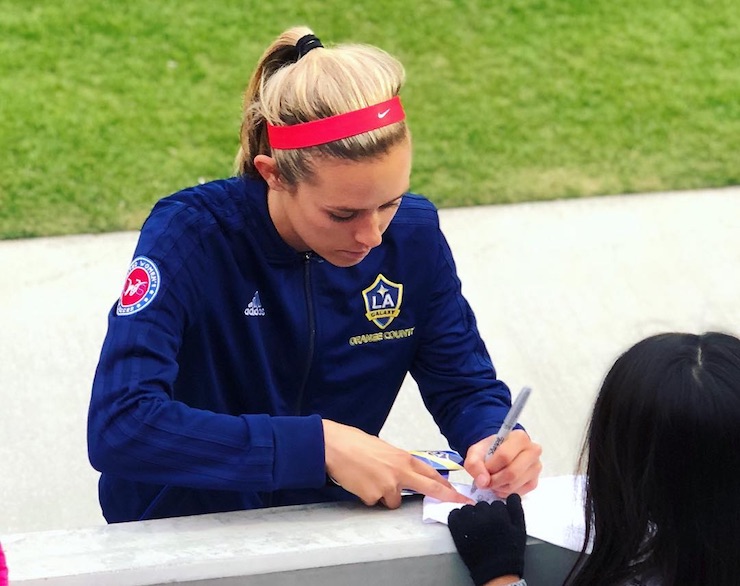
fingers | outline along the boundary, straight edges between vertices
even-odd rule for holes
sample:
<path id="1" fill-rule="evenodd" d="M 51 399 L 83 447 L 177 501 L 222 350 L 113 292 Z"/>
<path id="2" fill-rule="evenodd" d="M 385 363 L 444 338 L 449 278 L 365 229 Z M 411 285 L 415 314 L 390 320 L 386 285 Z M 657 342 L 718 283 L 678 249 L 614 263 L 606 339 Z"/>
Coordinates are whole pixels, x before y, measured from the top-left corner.
<path id="1" fill-rule="evenodd" d="M 413 457 L 409 469 L 402 472 L 402 479 L 400 483 L 402 487 L 444 502 L 451 502 L 467 504 L 471 504 L 475 502 L 459 493 L 446 478 L 442 476 L 430 466 Z M 388 499 L 385 499 L 385 505 L 390 507 Z M 400 494 L 400 488 L 396 490 Z M 395 502 L 394 498 L 389 502 Z M 400 498 L 398 503 L 400 506 Z"/>
<path id="2" fill-rule="evenodd" d="M 440 476 L 441 482 L 420 476 L 412 480 L 413 486 L 406 486 L 415 491 L 443 502 L 448 502 L 470 504 L 475 503 L 471 499 L 461 494 L 448 482 Z"/>
<path id="3" fill-rule="evenodd" d="M 495 436 L 491 436 L 480 441 L 470 447 L 467 452 L 464 463 L 464 468 L 473 478 L 475 483 L 479 488 L 483 488 L 487 487 L 490 481 L 490 474 L 484 462 L 484 457 L 492 441 Z"/>
<path id="4" fill-rule="evenodd" d="M 376 499 L 371 496 L 360 497 L 364 503 L 369 506 L 379 503 L 390 509 L 399 508 L 402 502 L 401 487 L 412 490 L 418 493 L 434 498 L 443 502 L 450 502 L 466 504 L 474 504 L 472 500 L 461 494 L 445 479 L 431 468 L 431 475 L 421 474 L 413 472 L 405 476 L 406 480 L 383 489 L 382 496 Z"/>
<path id="5" fill-rule="evenodd" d="M 542 467 L 540 459 L 541 447 L 537 444 L 530 442 L 528 446 L 517 454 L 505 467 L 491 476 L 490 488 L 500 497 L 504 498 L 515 492 L 521 495 L 525 494 L 536 488 Z"/>
<path id="6" fill-rule="evenodd" d="M 494 477 L 500 472 L 512 466 L 520 458 L 525 457 L 527 464 L 531 461 L 538 460 L 541 454 L 541 447 L 533 442 L 525 431 L 521 430 L 515 430 L 510 433 L 508 437 L 490 457 L 485 463 L 488 472 Z"/>
<path id="7" fill-rule="evenodd" d="M 379 503 L 385 506 L 389 509 L 395 509 L 399 508 L 402 502 L 402 496 L 400 490 L 399 491 L 395 491 L 387 496 L 382 497 L 379 501 Z"/>
<path id="8" fill-rule="evenodd" d="M 453 509 L 448 516 L 448 523 L 451 528 L 454 523 L 471 523 L 476 522 L 482 526 L 481 530 L 486 529 L 492 530 L 496 524 L 503 523 L 508 524 L 510 521 L 506 503 L 497 500 L 492 502 L 480 501 L 473 505 L 467 504 L 458 509 Z"/>
<path id="9" fill-rule="evenodd" d="M 323 419 L 325 436 L 325 456 L 327 473 L 334 478 L 342 487 L 359 497 L 366 505 L 371 506 L 380 503 L 389 508 L 396 508 L 401 505 L 401 488 L 407 488 L 443 501 L 466 503 L 473 502 L 458 493 L 449 482 L 431 467 L 410 454 L 358 429 Z"/>
<path id="10" fill-rule="evenodd" d="M 522 430 L 514 430 L 488 460 L 484 460 L 486 446 L 490 445 L 491 438 L 487 438 L 471 446 L 466 457 L 465 468 L 473 476 L 475 484 L 480 488 L 489 488 L 499 497 L 504 498 L 515 492 L 525 494 L 535 488 L 542 468 L 540 458 L 542 450 L 540 445 L 532 442 L 527 433 Z"/>
<path id="11" fill-rule="evenodd" d="M 408 482 L 415 484 L 404 484 L 404 488 L 409 488 L 423 494 L 444 502 L 454 502 L 458 503 L 471 504 L 475 502 L 471 499 L 460 494 L 452 485 L 449 481 L 433 468 L 416 458 L 413 458 L 412 467 L 416 476 L 411 476 Z"/>
<path id="12" fill-rule="evenodd" d="M 518 487 L 511 485 L 504 485 L 495 489 L 491 489 L 494 494 L 499 498 L 504 499 L 515 493 L 522 495 L 522 496 L 527 494 L 536 488 L 538 484 L 538 477 Z"/>
<path id="13" fill-rule="evenodd" d="M 525 526 L 525 520 L 523 508 L 521 502 L 520 494 L 514 493 L 507 497 L 506 502 L 506 508 L 512 524 L 521 529 L 526 531 Z"/>

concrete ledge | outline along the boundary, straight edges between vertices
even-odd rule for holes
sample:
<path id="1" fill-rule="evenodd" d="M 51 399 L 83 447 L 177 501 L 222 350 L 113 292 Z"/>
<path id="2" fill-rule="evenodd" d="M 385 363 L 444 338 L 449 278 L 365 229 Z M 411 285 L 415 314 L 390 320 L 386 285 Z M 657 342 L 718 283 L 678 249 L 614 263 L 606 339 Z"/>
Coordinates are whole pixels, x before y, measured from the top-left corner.
<path id="1" fill-rule="evenodd" d="M 3 536 L 12 585 L 138 586 L 183 583 L 202 585 L 336 585 L 350 583 L 408 585 L 417 584 L 432 585 L 471 584 L 465 567 L 457 554 L 447 528 L 439 524 L 424 524 L 421 520 L 421 500 L 413 498 L 394 511 L 349 503 L 329 503 L 129 523 L 67 531 L 51 531 Z M 527 578 L 530 586 L 560 584 L 576 554 L 530 538 L 527 550 Z"/>

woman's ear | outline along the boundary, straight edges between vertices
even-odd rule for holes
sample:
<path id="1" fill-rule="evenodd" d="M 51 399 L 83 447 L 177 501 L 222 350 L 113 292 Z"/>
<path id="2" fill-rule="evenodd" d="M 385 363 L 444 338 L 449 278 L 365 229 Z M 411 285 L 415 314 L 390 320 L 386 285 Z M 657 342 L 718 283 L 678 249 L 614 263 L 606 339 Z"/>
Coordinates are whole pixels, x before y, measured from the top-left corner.
<path id="1" fill-rule="evenodd" d="M 286 190 L 286 186 L 282 182 L 279 172 L 277 168 L 275 159 L 266 155 L 261 154 L 254 157 L 254 164 L 255 168 L 268 185 L 269 190 L 278 191 Z"/>

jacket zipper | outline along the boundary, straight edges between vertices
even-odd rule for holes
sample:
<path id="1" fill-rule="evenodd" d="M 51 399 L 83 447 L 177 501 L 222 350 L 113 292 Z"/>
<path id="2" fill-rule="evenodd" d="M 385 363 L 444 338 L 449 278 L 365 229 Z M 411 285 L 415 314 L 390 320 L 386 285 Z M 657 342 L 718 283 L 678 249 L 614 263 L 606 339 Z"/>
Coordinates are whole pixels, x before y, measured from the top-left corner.
<path id="1" fill-rule="evenodd" d="M 310 268 L 312 257 L 312 252 L 304 252 L 304 291 L 308 314 L 308 323 L 309 337 L 308 350 L 306 364 L 296 403 L 296 415 L 302 415 L 302 407 L 303 397 L 312 365 L 315 343 L 315 336 L 316 332 L 315 319 L 310 282 L 311 273 Z"/>

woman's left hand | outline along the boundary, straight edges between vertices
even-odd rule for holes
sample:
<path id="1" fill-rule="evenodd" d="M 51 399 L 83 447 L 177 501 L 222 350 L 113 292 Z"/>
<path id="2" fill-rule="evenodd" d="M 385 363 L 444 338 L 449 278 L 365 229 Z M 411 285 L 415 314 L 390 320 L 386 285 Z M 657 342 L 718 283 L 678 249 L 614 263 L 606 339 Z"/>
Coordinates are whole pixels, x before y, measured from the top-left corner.
<path id="1" fill-rule="evenodd" d="M 473 506 L 467 505 L 459 509 L 451 511 L 448 517 L 448 526 L 457 549 L 477 586 L 493 586 L 497 584 L 510 584 L 520 579 L 524 571 L 524 559 L 526 543 L 526 525 L 520 497 L 517 493 L 507 497 L 506 505 L 501 500 L 490 503 L 483 501 Z"/>
<path id="2" fill-rule="evenodd" d="M 523 495 L 536 488 L 542 467 L 541 459 L 542 447 L 533 441 L 523 429 L 512 430 L 504 441 L 488 459 L 484 461 L 485 456 L 495 436 L 488 437 L 471 446 L 466 454 L 464 466 L 467 472 L 473 477 L 475 485 L 480 489 L 491 489 L 499 498 L 504 498 L 513 493 Z"/>

